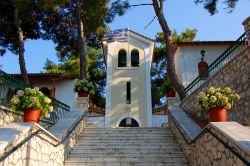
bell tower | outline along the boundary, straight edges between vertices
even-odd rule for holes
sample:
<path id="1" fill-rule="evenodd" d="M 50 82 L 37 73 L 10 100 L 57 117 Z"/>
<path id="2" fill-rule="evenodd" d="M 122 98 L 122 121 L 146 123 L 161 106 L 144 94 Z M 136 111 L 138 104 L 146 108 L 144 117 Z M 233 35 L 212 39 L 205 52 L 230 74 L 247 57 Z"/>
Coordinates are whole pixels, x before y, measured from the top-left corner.
<path id="1" fill-rule="evenodd" d="M 151 89 L 151 78 L 150 73 L 154 44 L 153 40 L 128 29 L 118 29 L 120 30 L 113 31 L 106 35 L 106 40 L 103 44 L 104 46 L 107 69 L 106 97 L 105 120 L 105 127 L 152 127 L 152 112 Z"/>

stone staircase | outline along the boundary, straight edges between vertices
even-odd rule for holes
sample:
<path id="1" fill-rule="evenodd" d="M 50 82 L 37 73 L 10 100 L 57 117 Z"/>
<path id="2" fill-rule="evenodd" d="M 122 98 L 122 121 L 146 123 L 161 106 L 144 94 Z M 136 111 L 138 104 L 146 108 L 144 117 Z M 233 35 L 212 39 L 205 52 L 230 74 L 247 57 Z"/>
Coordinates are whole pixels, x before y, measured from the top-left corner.
<path id="1" fill-rule="evenodd" d="M 80 165 L 95 166 L 103 165 L 108 166 L 161 166 L 165 165 L 170 166 L 177 166 L 188 165 L 187 159 L 184 154 L 180 149 L 174 137 L 169 128 L 100 128 L 86 128 L 75 145 L 68 158 L 65 162 L 65 166 L 76 166 Z"/>

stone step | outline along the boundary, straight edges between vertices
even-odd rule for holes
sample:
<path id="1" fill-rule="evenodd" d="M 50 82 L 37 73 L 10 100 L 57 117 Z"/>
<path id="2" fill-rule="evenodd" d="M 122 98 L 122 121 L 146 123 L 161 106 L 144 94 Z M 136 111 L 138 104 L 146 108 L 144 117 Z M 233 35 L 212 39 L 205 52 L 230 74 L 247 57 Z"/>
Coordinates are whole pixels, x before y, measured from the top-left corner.
<path id="1" fill-rule="evenodd" d="M 120 131 L 147 131 L 151 132 L 164 131 L 172 131 L 169 128 L 165 127 L 161 128 L 84 128 L 84 131 L 113 131 L 111 132 Z"/>
<path id="2" fill-rule="evenodd" d="M 138 130 L 132 129 L 127 129 L 129 130 L 121 129 L 113 129 L 115 130 L 109 129 L 98 129 L 92 128 L 94 129 L 84 129 L 83 133 L 84 132 L 95 133 L 99 132 L 100 133 L 161 133 L 161 132 L 165 133 L 163 132 L 167 133 L 171 133 L 171 130 L 170 130 L 166 128 L 160 129 L 161 130 L 145 129 L 136 129 Z"/>
<path id="3" fill-rule="evenodd" d="M 137 132 L 141 133 L 140 132 L 148 133 L 152 133 L 167 132 L 171 132 L 171 130 L 167 128 L 156 129 L 148 128 L 143 129 L 139 128 L 135 129 L 136 128 L 131 129 L 133 128 L 125 129 L 127 128 L 123 129 L 122 128 L 112 129 L 102 128 L 104 129 L 97 128 L 93 128 L 91 129 L 85 128 L 83 132 L 96 132 L 107 133 L 122 132 L 120 133 L 126 132 L 139 133 Z"/>
<path id="4" fill-rule="evenodd" d="M 166 162 L 168 161 L 162 162 L 157 161 L 159 162 L 152 161 L 154 162 L 143 161 L 129 162 L 131 161 L 123 162 L 68 162 L 68 160 L 65 164 L 65 166 L 188 166 L 188 163 L 186 162 Z"/>
<path id="5" fill-rule="evenodd" d="M 109 138 L 109 136 L 101 137 L 97 137 L 81 136 L 79 138 L 79 140 L 99 140 L 97 141 L 104 140 L 111 140 L 109 141 L 118 140 L 157 140 L 161 141 L 162 140 L 174 139 L 176 138 L 172 135 L 168 135 L 170 136 L 155 136 L 139 137 L 133 136 L 129 137 L 125 137 L 121 136 L 114 137 L 110 136 Z"/>
<path id="6" fill-rule="evenodd" d="M 126 150 L 95 150 L 84 150 L 86 151 L 80 150 L 75 150 L 70 153 L 70 154 L 74 155 L 73 154 L 87 155 L 85 154 L 95 155 L 100 154 L 100 158 L 102 156 L 106 156 L 106 154 L 114 154 L 115 156 L 125 154 L 131 154 L 132 157 L 135 154 L 150 154 L 154 153 L 153 155 L 160 153 L 166 155 L 168 155 L 172 153 L 178 153 L 180 149 L 175 148 L 177 149 L 173 149 L 157 150 Z M 182 154 L 181 152 L 180 154 Z"/>
<path id="7" fill-rule="evenodd" d="M 162 130 L 171 130 L 167 127 L 118 127 L 110 128 L 102 127 L 104 128 L 100 127 L 96 128 L 97 127 L 87 127 L 83 130 L 113 130 L 111 131 L 120 130 L 138 130 L 136 131 L 141 130 L 155 130 L 153 131 Z"/>
<path id="8" fill-rule="evenodd" d="M 161 143 L 164 141 L 162 140 L 156 140 L 158 139 L 150 140 L 131 140 L 133 139 L 127 140 L 126 139 L 120 140 L 94 140 L 88 139 L 90 140 L 79 140 L 78 143 L 96 144 L 102 143 L 101 144 L 105 143 L 110 144 L 118 144 L 125 145 L 133 143 L 138 144 L 154 144 Z M 176 143 L 176 140 L 174 139 L 166 139 L 168 140 L 163 140 L 166 141 L 168 143 Z"/>
<path id="9" fill-rule="evenodd" d="M 141 161 L 143 162 L 97 162 L 87 163 L 83 162 L 75 163 L 66 163 L 65 166 L 188 166 L 188 163 L 178 162 L 147 162 Z"/>
<path id="10" fill-rule="evenodd" d="M 114 152 L 96 153 L 73 153 L 75 152 L 70 153 L 70 157 L 69 160 L 77 158 L 86 158 L 90 159 L 99 158 L 169 158 L 169 157 L 186 159 L 186 157 L 181 153 L 178 154 L 176 151 L 176 153 L 172 153 L 169 151 L 170 152 L 162 153 L 158 153 L 154 152 L 150 153 L 141 153 L 137 152 L 131 153 L 126 152 L 124 153 Z"/>
<path id="11" fill-rule="evenodd" d="M 74 165 L 111 166 L 147 166 L 180 165 L 188 165 L 187 159 L 176 142 L 176 140 L 171 131 L 167 128 L 99 128 L 86 128 L 82 133 L 69 155 L 68 160 L 65 161 L 65 165 Z"/>
<path id="12" fill-rule="evenodd" d="M 141 146 L 133 146 L 125 145 L 107 146 L 103 145 L 105 146 L 82 146 L 76 145 L 74 146 L 74 150 L 84 150 L 82 151 L 87 150 L 148 150 L 152 149 L 153 150 L 170 149 L 178 149 L 179 147 L 179 146 L 175 144 L 170 144 L 172 145 L 157 145 L 153 146 L 149 145 Z"/>
<path id="13" fill-rule="evenodd" d="M 83 141 L 79 141 L 74 145 L 77 146 L 92 146 L 90 147 L 97 146 L 160 146 L 171 145 L 175 144 L 176 146 L 176 142 L 174 140 L 165 142 L 160 142 L 156 140 L 155 142 L 150 142 L 145 145 L 145 141 L 139 142 L 140 141 L 134 142 L 133 141 L 127 142 L 128 141 L 120 142 L 95 142 L 91 143 L 88 141 L 89 142 Z"/>
<path id="14" fill-rule="evenodd" d="M 89 157 L 83 158 L 85 157 L 81 157 L 77 158 L 70 158 L 65 162 L 76 162 L 74 163 L 81 162 L 137 162 L 141 161 L 148 162 L 185 162 L 187 161 L 185 157 L 152 157 L 153 158 L 147 157 L 143 158 L 143 157 L 109 157 L 100 158 L 96 157 L 91 158 Z"/>
<path id="15" fill-rule="evenodd" d="M 113 151 L 108 152 L 110 151 L 102 151 L 94 150 L 92 151 L 88 150 L 84 151 L 74 150 L 69 153 L 71 154 L 100 154 L 127 154 L 129 151 L 129 154 L 139 154 L 137 153 L 146 154 L 151 154 L 153 153 L 158 155 L 158 154 L 171 155 L 169 156 L 174 155 L 181 155 L 185 156 L 183 152 L 179 150 L 175 150 L 165 149 L 159 150 L 157 154 L 153 148 L 149 150 L 143 150 L 145 151 L 141 150 L 142 151 L 138 150 L 129 150 L 131 151 L 126 150 L 122 151 L 124 150 L 118 151 L 119 150 L 112 152 Z"/>
<path id="16" fill-rule="evenodd" d="M 172 133 L 86 133 L 84 132 L 80 135 L 84 137 L 86 136 L 93 137 L 104 137 L 109 136 L 114 137 L 119 136 L 128 137 L 132 136 L 139 137 L 156 136 L 172 136 Z"/>
<path id="17" fill-rule="evenodd" d="M 84 135 L 97 136 L 101 135 L 99 136 L 113 135 L 117 136 L 118 135 L 137 135 L 139 136 L 148 135 L 146 136 L 151 135 L 172 135 L 172 133 L 170 132 L 165 132 L 161 131 L 163 132 L 83 132 L 80 134 Z"/>

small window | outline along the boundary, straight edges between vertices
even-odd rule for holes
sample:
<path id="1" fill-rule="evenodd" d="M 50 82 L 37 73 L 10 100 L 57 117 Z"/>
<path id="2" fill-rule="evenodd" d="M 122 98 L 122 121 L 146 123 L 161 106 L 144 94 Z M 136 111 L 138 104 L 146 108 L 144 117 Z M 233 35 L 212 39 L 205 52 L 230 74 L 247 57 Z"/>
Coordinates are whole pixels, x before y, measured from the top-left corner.
<path id="1" fill-rule="evenodd" d="M 129 82 L 127 82 L 126 91 L 126 104 L 131 104 L 131 83 Z"/>
<path id="2" fill-rule="evenodd" d="M 133 49 L 131 52 L 131 66 L 134 67 L 139 67 L 139 54 L 138 50 Z"/>
<path id="3" fill-rule="evenodd" d="M 118 67 L 126 67 L 127 63 L 127 54 L 125 50 L 123 49 L 119 51 L 118 56 Z"/>

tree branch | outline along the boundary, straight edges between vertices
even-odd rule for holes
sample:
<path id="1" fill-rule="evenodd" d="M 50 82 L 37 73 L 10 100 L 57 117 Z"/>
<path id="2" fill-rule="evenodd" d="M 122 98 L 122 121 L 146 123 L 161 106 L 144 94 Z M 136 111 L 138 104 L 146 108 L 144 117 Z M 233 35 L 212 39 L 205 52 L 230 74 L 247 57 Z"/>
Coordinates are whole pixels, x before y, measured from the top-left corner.
<path id="1" fill-rule="evenodd" d="M 154 18 L 143 28 L 145 29 L 155 20 L 156 16 L 154 16 Z"/>
<path id="2" fill-rule="evenodd" d="M 129 7 L 133 7 L 142 6 L 149 6 L 154 4 L 136 4 L 134 5 L 129 5 Z"/>

